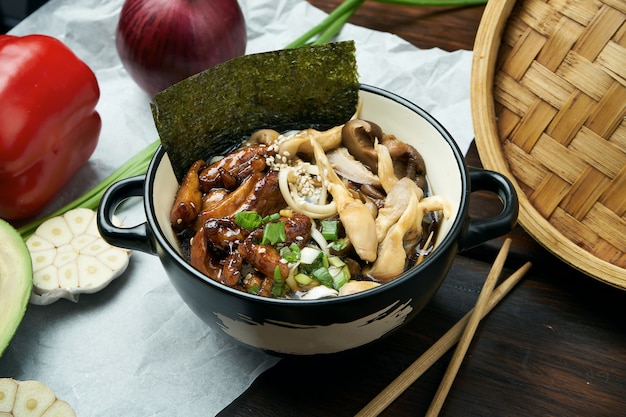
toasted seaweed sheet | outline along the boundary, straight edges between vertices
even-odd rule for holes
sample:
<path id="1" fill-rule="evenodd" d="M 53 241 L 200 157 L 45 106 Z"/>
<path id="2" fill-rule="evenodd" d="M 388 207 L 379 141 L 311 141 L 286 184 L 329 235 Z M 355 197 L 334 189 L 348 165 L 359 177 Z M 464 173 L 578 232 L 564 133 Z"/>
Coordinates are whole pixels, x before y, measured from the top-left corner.
<path id="1" fill-rule="evenodd" d="M 348 41 L 247 55 L 231 60 L 188 78 L 155 95 L 151 105 L 153 116 L 162 145 L 168 154 L 176 175 L 180 182 L 192 163 L 199 159 L 207 160 L 214 156 L 224 154 L 238 147 L 253 132 L 262 128 L 270 128 L 280 131 L 309 128 L 326 129 L 346 122 L 354 113 L 357 107 L 359 86 L 354 41 Z"/>

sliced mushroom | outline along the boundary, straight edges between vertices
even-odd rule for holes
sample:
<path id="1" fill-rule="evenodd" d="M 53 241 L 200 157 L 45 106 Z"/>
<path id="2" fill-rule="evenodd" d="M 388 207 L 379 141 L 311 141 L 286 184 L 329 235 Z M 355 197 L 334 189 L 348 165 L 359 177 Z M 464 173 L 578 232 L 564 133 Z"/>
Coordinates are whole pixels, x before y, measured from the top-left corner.
<path id="1" fill-rule="evenodd" d="M 354 294 L 360 292 L 380 286 L 380 283 L 372 281 L 360 281 L 352 280 L 342 286 L 339 290 L 339 296 Z"/>
<path id="2" fill-rule="evenodd" d="M 420 210 L 425 213 L 430 212 L 437 211 L 441 211 L 445 218 L 450 218 L 452 210 L 450 202 L 442 195 L 433 195 L 420 200 Z"/>
<path id="3" fill-rule="evenodd" d="M 346 179 L 359 184 L 374 185 L 380 185 L 380 179 L 368 167 L 358 160 L 350 153 L 346 147 L 340 147 L 326 154 L 331 165 L 340 176 Z"/>
<path id="4" fill-rule="evenodd" d="M 374 173 L 378 173 L 378 162 L 376 154 L 374 150 L 374 142 L 382 140 L 383 135 L 382 130 L 379 125 L 371 122 L 359 119 L 354 119 L 347 122 L 343 127 L 341 133 L 342 143 L 355 158 L 370 168 Z"/>
<path id="5" fill-rule="evenodd" d="M 320 173 L 324 180 L 328 182 L 328 189 L 333 198 L 336 203 L 340 219 L 345 230 L 346 234 L 352 243 L 356 252 L 363 261 L 372 262 L 376 259 L 377 250 L 376 227 L 374 218 L 366 205 L 359 199 L 353 197 L 351 193 L 346 187 L 331 166 L 321 145 L 314 140 L 311 140 L 317 165 L 320 167 Z"/>
<path id="6" fill-rule="evenodd" d="M 418 215 L 418 199 L 415 193 L 411 193 L 408 205 L 396 223 L 391 226 L 378 248 L 378 253 L 376 261 L 371 266 L 364 269 L 364 274 L 370 276 L 379 281 L 383 282 L 387 282 L 398 276 L 404 271 L 406 264 L 406 254 L 404 248 L 404 236 L 415 226 Z"/>
<path id="7" fill-rule="evenodd" d="M 393 161 L 393 171 L 397 178 L 408 177 L 415 181 L 420 188 L 424 189 L 426 185 L 425 176 L 426 170 L 424 161 L 420 153 L 412 146 L 398 139 L 393 135 L 383 133 L 381 128 L 374 123 L 359 119 L 355 119 L 346 123 L 342 130 L 342 140 L 344 145 L 355 158 L 365 164 L 380 177 L 384 177 L 379 171 L 379 163 L 375 149 L 375 143 L 378 142 L 386 146 Z"/>
<path id="8" fill-rule="evenodd" d="M 388 147 L 377 142 L 374 147 L 377 156 L 379 177 L 381 180 L 381 184 L 385 192 L 389 193 L 394 187 L 398 181 L 398 178 L 395 173 L 392 159 Z"/>
<path id="9" fill-rule="evenodd" d="M 407 177 L 413 180 L 420 188 L 425 189 L 426 185 L 425 177 L 426 173 L 425 163 L 420 153 L 412 146 L 404 142 L 399 140 L 393 135 L 384 134 L 381 143 L 386 146 L 393 161 L 394 172 L 397 178 Z"/>
<path id="10" fill-rule="evenodd" d="M 342 142 L 342 125 L 331 128 L 325 131 L 320 131 L 313 129 L 306 129 L 301 131 L 297 134 L 290 137 L 286 140 L 280 143 L 278 153 L 280 156 L 284 156 L 291 159 L 299 153 L 303 153 L 309 155 L 313 155 L 313 149 L 310 143 L 313 140 L 320 144 L 324 151 L 329 151 L 338 148 Z"/>
<path id="11" fill-rule="evenodd" d="M 414 182 L 407 178 L 401 178 L 389 192 L 385 200 L 385 204 L 378 212 L 376 219 L 376 229 L 378 242 L 382 242 L 386 236 L 391 227 L 398 222 L 400 218 L 408 208 L 411 201 L 415 196 L 419 202 L 422 196 L 422 191 L 418 188 Z M 420 215 L 420 224 L 422 217 Z"/>

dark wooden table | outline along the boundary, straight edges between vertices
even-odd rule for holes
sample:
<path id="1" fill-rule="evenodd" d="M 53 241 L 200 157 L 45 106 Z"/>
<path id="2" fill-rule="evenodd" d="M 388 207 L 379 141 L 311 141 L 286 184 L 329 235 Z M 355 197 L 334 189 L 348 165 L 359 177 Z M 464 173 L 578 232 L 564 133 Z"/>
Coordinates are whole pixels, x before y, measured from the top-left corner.
<path id="1" fill-rule="evenodd" d="M 519 226 L 507 236 L 514 240 L 503 273 L 506 277 L 528 260 L 534 265 L 519 285 L 482 321 L 441 412 L 447 416 L 626 416 L 626 292 L 601 283 L 573 269 L 553 256 L 534 241 Z M 458 256 L 444 284 L 433 300 L 419 316 L 400 331 L 373 345 L 347 353 L 321 357 L 286 358 L 260 376 L 247 391 L 222 412 L 220 416 L 353 416 L 428 348 L 474 305 L 482 284 L 505 237 L 489 242 Z M 439 47 L 446 50 L 471 49 L 484 7 L 448 8 L 424 8 L 392 6 L 367 1 L 352 19 L 352 23 L 373 29 L 392 32 L 421 48 Z M 452 355 L 452 349 L 395 401 L 382 415 L 393 416 L 424 416 Z M 478 218 L 498 211 L 497 199 L 487 195 L 474 195 L 472 199 L 471 215 Z M 313 4 L 328 12 L 340 4 L 340 0 L 309 0 Z M 472 146 L 466 158 L 469 166 L 481 166 L 476 148 Z"/>

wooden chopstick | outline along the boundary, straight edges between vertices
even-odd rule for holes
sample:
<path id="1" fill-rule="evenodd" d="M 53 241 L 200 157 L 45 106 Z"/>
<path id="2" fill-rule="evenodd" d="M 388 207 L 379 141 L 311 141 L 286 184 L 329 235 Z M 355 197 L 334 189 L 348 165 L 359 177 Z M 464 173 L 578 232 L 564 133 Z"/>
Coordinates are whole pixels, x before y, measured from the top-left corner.
<path id="1" fill-rule="evenodd" d="M 485 309 L 487 303 L 503 268 L 511 243 L 511 239 L 506 239 L 483 285 L 475 306 L 459 342 L 437 391 L 426 413 L 426 417 L 436 417 L 439 413 L 466 354 Z"/>
<path id="2" fill-rule="evenodd" d="M 473 308 L 451 328 L 434 344 L 416 360 L 358 413 L 356 417 L 372 417 L 377 416 L 383 411 L 452 347 L 459 341 L 474 311 Z M 493 291 L 483 312 L 481 318 L 490 312 L 510 291 L 522 278 L 531 266 L 531 262 L 527 262 L 503 282 Z"/>

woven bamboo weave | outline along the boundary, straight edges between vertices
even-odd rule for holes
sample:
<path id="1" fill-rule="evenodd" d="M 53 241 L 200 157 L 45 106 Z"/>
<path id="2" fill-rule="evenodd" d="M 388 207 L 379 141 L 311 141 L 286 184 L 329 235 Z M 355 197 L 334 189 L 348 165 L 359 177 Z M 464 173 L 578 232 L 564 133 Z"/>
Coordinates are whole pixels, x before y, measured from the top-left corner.
<path id="1" fill-rule="evenodd" d="M 481 159 L 486 168 L 502 172 L 512 179 L 520 197 L 520 223 L 530 235 L 563 260 L 591 276 L 621 288 L 626 287 L 626 0 L 489 0 L 476 39 L 472 71 L 471 96 L 476 142 Z"/>

